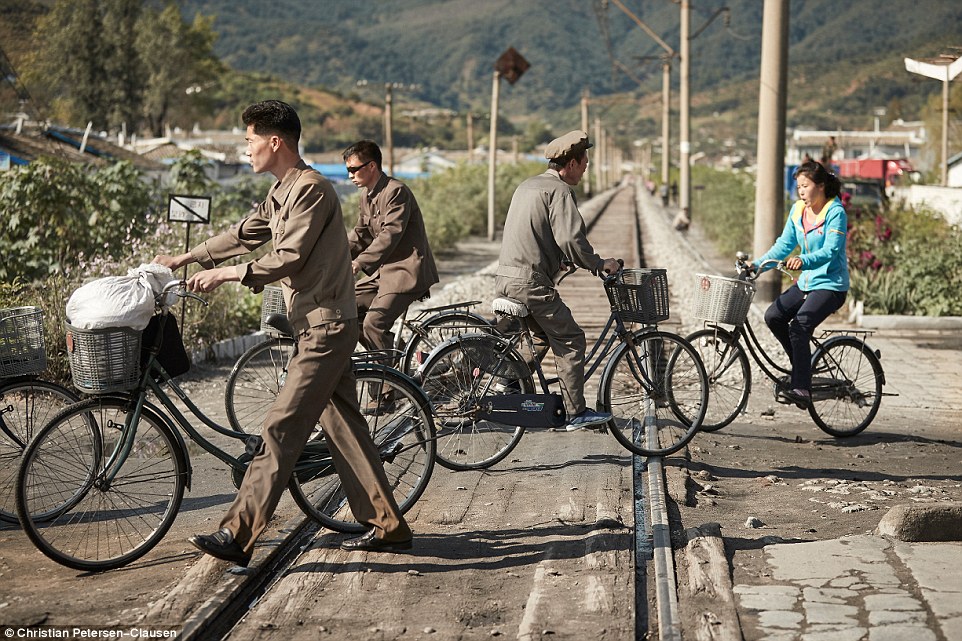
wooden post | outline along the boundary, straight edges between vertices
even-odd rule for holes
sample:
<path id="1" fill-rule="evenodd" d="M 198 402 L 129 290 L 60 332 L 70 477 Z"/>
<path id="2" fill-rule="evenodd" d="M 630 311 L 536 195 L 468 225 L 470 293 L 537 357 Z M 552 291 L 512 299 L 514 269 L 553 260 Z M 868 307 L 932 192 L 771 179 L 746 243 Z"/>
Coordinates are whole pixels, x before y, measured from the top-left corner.
<path id="1" fill-rule="evenodd" d="M 497 160 L 497 125 L 500 79 L 500 73 L 496 70 L 493 75 L 491 107 L 491 114 L 489 140 L 489 164 L 488 187 L 488 240 L 494 240 L 495 236 L 495 183 Z"/>

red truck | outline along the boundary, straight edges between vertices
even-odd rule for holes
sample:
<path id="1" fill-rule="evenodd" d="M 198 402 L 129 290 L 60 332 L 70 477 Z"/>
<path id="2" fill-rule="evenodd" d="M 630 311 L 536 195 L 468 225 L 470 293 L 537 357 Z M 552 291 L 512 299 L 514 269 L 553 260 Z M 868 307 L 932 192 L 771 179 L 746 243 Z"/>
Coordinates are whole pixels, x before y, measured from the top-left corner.
<path id="1" fill-rule="evenodd" d="M 889 159 L 867 158 L 839 159 L 836 163 L 838 167 L 840 177 L 868 179 L 878 180 L 887 191 L 889 187 L 909 182 L 909 174 L 916 172 L 910 162 L 905 158 Z"/>

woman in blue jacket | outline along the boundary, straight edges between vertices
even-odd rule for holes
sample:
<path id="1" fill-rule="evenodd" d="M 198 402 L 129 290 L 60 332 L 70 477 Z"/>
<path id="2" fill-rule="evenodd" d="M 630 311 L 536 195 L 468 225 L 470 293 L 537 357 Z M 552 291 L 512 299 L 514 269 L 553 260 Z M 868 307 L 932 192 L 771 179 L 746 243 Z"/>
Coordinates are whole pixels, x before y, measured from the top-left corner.
<path id="1" fill-rule="evenodd" d="M 782 233 L 770 250 L 756 260 L 759 264 L 768 259 L 784 260 L 788 269 L 802 271 L 796 282 L 775 300 L 765 314 L 766 323 L 787 352 L 792 366 L 790 386 L 778 393 L 781 401 L 807 407 L 811 400 L 811 355 L 810 340 L 817 326 L 844 304 L 849 286 L 849 277 L 846 253 L 847 217 L 839 197 L 841 185 L 837 177 L 816 161 L 803 163 L 795 172 L 799 200 L 793 205 Z M 797 247 L 801 249 L 799 254 L 787 257 Z"/>

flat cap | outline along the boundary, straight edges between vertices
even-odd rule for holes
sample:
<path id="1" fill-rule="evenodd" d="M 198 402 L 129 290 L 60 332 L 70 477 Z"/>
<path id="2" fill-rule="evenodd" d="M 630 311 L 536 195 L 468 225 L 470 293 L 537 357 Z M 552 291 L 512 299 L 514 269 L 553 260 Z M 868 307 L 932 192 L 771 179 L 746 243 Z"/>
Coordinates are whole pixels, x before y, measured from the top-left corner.
<path id="1" fill-rule="evenodd" d="M 579 153 L 593 146 L 590 142 L 587 133 L 581 130 L 575 130 L 553 140 L 546 146 L 545 153 L 545 158 L 549 160 L 554 160 L 575 153 Z"/>

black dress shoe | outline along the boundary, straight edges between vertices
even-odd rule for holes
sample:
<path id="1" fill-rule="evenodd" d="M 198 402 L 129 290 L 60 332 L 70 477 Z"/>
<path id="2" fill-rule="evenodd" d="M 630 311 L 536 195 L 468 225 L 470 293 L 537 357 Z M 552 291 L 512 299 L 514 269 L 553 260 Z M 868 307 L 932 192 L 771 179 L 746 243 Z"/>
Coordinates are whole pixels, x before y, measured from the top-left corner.
<path id="1" fill-rule="evenodd" d="M 340 546 L 343 550 L 352 551 L 395 551 L 412 549 L 412 539 L 408 539 L 399 541 L 390 541 L 383 539 L 377 537 L 375 529 L 371 529 L 363 535 L 359 537 L 343 541 Z"/>
<path id="2" fill-rule="evenodd" d="M 188 538 L 188 542 L 201 551 L 216 558 L 234 563 L 246 568 L 252 556 L 244 552 L 240 545 L 235 541 L 232 533 L 227 528 L 223 528 L 210 535 L 196 534 Z"/>

